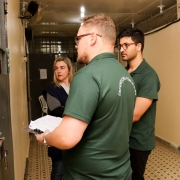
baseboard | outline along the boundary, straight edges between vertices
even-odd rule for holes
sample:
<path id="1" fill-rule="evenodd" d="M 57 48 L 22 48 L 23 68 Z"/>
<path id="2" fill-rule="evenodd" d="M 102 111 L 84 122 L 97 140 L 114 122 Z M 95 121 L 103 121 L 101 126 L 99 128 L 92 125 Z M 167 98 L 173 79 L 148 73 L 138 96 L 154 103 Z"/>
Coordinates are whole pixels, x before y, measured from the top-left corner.
<path id="1" fill-rule="evenodd" d="M 168 146 L 178 151 L 180 151 L 180 146 L 178 147 L 171 143 L 161 138 L 156 136 L 156 140 L 167 146 Z"/>

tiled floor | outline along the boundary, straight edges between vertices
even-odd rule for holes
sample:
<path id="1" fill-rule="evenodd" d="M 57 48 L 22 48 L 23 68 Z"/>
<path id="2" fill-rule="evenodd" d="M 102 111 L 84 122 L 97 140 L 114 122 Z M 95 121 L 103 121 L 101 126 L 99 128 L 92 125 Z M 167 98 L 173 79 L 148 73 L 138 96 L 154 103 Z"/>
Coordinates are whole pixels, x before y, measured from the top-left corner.
<path id="1" fill-rule="evenodd" d="M 165 144 L 159 141 L 156 141 L 156 147 L 152 152 L 150 155 L 146 168 L 145 176 L 145 180 L 180 180 L 180 152 L 169 147 Z"/>
<path id="2" fill-rule="evenodd" d="M 180 152 L 173 149 L 162 142 L 161 141 L 157 141 L 156 143 L 156 147 L 152 152 L 148 160 L 148 161 L 145 174 L 145 180 L 180 180 Z M 49 180 L 51 168 L 51 162 L 47 155 L 47 147 L 45 146 L 40 145 L 36 140 L 34 136 L 31 136 L 31 141 L 29 153 L 29 162 L 28 167 L 27 174 L 25 178 L 27 180 Z"/>
<path id="3" fill-rule="evenodd" d="M 47 155 L 47 147 L 39 144 L 36 139 L 34 135 L 31 135 L 30 138 L 31 139 L 29 152 L 28 167 L 27 174 L 25 178 L 25 180 L 49 180 L 51 169 L 51 161 L 49 157 Z"/>

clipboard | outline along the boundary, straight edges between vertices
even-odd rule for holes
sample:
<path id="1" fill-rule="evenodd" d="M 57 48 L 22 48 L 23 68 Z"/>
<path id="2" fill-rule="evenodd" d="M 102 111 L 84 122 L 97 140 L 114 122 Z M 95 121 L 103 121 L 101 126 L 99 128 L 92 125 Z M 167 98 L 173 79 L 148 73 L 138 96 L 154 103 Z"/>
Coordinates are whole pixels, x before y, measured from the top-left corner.
<path id="1" fill-rule="evenodd" d="M 43 133 L 43 131 L 36 129 L 34 130 L 29 128 L 29 126 L 22 128 L 23 131 L 31 133 L 35 135 L 37 135 Z"/>

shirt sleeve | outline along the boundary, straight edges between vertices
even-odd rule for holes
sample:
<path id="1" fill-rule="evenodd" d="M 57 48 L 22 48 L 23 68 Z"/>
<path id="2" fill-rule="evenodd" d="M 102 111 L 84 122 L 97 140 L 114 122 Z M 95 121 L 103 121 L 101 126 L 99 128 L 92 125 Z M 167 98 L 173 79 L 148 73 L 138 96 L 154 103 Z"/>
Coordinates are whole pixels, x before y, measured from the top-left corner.
<path id="1" fill-rule="evenodd" d="M 51 111 L 56 108 L 61 106 L 61 102 L 60 104 L 59 100 L 52 96 L 51 96 L 48 92 L 46 96 L 47 98 L 47 103 L 50 111 Z"/>
<path id="2" fill-rule="evenodd" d="M 64 107 L 62 106 L 61 105 L 61 104 L 56 98 L 52 96 L 48 93 L 47 94 L 47 100 L 48 110 L 48 114 L 54 116 L 58 117 L 62 117 L 64 111 Z"/>
<path id="3" fill-rule="evenodd" d="M 88 123 L 90 122 L 98 104 L 99 94 L 99 87 L 98 83 L 92 75 L 87 73 L 78 73 L 73 79 L 73 80 L 70 87 L 70 91 L 66 104 L 64 115 L 68 115 L 77 119 L 79 119 Z"/>
<path id="4" fill-rule="evenodd" d="M 138 97 L 150 98 L 154 100 L 158 100 L 158 92 L 160 88 L 160 84 L 159 79 L 156 73 L 154 72 L 150 72 L 146 74 L 142 79 L 138 86 L 137 94 L 137 98 Z"/>

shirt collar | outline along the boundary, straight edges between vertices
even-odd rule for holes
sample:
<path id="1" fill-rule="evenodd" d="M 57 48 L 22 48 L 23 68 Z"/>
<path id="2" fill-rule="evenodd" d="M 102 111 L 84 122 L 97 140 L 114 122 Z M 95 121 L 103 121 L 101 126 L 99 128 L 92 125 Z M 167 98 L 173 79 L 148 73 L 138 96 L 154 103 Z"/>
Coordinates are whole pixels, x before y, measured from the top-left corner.
<path id="1" fill-rule="evenodd" d="M 115 58 L 116 60 L 116 57 L 114 53 L 106 52 L 107 53 L 103 53 L 96 56 L 86 65 L 91 64 L 94 62 L 100 60 L 98 59 L 111 58 Z"/>
<path id="2" fill-rule="evenodd" d="M 130 73 L 131 74 L 138 74 L 142 72 L 142 70 L 143 72 L 147 64 L 147 63 L 144 58 L 143 60 L 140 64 L 135 70 Z M 127 65 L 126 70 L 130 69 L 129 68 L 129 65 Z"/>

